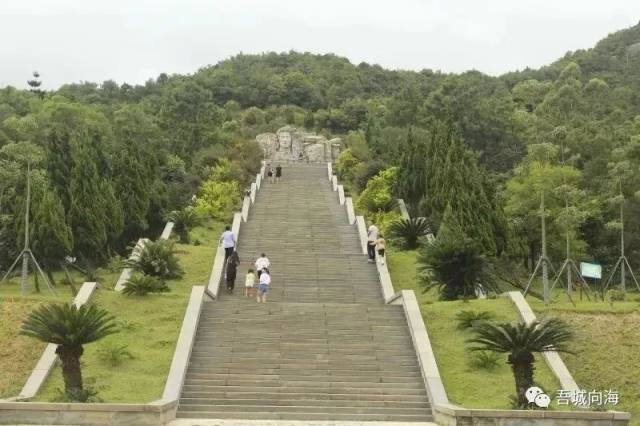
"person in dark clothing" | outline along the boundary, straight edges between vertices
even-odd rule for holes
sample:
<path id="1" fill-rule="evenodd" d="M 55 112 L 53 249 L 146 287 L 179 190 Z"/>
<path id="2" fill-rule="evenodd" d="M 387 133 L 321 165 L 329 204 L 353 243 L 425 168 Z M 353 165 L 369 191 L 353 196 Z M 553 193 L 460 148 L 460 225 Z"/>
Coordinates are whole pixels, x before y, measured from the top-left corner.
<path id="1" fill-rule="evenodd" d="M 282 176 L 282 167 L 278 164 L 276 168 L 275 176 L 276 180 L 276 182 L 279 182 Z"/>
<path id="2" fill-rule="evenodd" d="M 232 293 L 234 289 L 237 272 L 237 268 L 240 264 L 240 260 L 237 251 L 233 251 L 227 260 L 226 265 L 226 288 L 228 293 Z"/>

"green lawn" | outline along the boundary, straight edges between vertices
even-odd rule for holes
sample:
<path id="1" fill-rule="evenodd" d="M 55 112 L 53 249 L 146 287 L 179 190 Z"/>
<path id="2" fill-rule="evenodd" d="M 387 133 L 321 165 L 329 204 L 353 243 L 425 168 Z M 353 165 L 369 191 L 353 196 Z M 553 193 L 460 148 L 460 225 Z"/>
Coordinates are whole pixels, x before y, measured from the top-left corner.
<path id="1" fill-rule="evenodd" d="M 106 402 L 146 403 L 161 398 L 192 285 L 206 285 L 209 276 L 218 238 L 224 224 L 210 224 L 194 229 L 191 235 L 192 241 L 199 241 L 200 245 L 177 245 L 182 268 L 186 271 L 184 277 L 168 282 L 172 292 L 139 297 L 122 295 L 107 289 L 112 287 L 118 276 L 114 276 L 96 295 L 94 301 L 117 317 L 120 325 L 119 332 L 100 341 L 86 346 L 82 359 L 83 375 L 88 384 L 99 392 L 97 397 Z M 115 368 L 99 359 L 98 351 L 110 346 L 125 346 L 134 358 L 125 360 Z M 60 369 L 56 368 L 35 400 L 48 401 L 55 399 L 63 385 Z"/>
<path id="2" fill-rule="evenodd" d="M 466 340 L 470 337 L 470 332 L 458 330 L 455 315 L 462 310 L 490 311 L 495 317 L 496 322 L 509 322 L 518 320 L 519 316 L 509 300 L 502 298 L 498 299 L 444 302 L 438 301 L 436 292 L 422 293 L 416 273 L 417 251 L 398 251 L 391 248 L 387 260 L 395 290 L 405 289 L 415 290 L 420 304 L 422 313 L 435 354 L 437 362 L 450 402 L 469 408 L 509 409 L 510 405 L 509 396 L 515 394 L 513 376 L 504 356 L 505 362 L 500 362 L 496 369 L 490 371 L 474 368 L 469 365 L 471 354 L 467 348 Z M 540 387 L 551 392 L 559 388 L 557 381 L 540 356 L 537 356 L 535 378 Z"/>
<path id="3" fill-rule="evenodd" d="M 575 334 L 571 347 L 576 355 L 564 355 L 564 359 L 580 388 L 588 391 L 595 390 L 617 390 L 620 395 L 620 405 L 608 408 L 632 412 L 632 425 L 640 425 L 640 367 L 638 363 L 638 348 L 640 344 L 640 303 L 634 300 L 638 295 L 630 294 L 626 301 L 609 303 L 598 301 L 578 301 L 575 308 L 564 298 L 558 298 L 558 302 L 546 306 L 540 301 L 532 299 L 528 301 L 539 315 L 550 314 L 562 318 L 572 326 Z"/>
<path id="4" fill-rule="evenodd" d="M 0 283 L 0 359 L 2 363 L 0 370 L 0 398 L 14 396 L 18 394 L 43 351 L 45 344 L 18 334 L 22 323 L 30 311 L 44 303 L 70 301 L 73 297 L 70 287 L 59 283 L 56 287 L 57 295 L 52 295 L 41 280 L 41 293 L 36 293 L 32 276 L 30 276 L 28 296 L 22 296 L 20 288 L 20 278 L 14 278 L 4 283 Z M 54 273 L 54 279 L 58 280 L 62 278 L 62 273 Z M 73 274 L 74 278 L 77 283 L 82 281 L 78 274 Z M 78 289 L 81 284 L 77 284 Z"/>

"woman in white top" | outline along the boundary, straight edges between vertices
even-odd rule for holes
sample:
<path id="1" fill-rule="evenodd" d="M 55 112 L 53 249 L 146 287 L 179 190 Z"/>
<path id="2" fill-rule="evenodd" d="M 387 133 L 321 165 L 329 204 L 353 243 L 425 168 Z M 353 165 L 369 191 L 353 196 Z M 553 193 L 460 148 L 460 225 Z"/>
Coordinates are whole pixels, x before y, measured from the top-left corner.
<path id="1" fill-rule="evenodd" d="M 266 269 L 270 268 L 270 262 L 265 253 L 261 253 L 261 257 L 257 259 L 255 263 L 255 267 L 258 278 L 261 276 L 263 270 Z"/>

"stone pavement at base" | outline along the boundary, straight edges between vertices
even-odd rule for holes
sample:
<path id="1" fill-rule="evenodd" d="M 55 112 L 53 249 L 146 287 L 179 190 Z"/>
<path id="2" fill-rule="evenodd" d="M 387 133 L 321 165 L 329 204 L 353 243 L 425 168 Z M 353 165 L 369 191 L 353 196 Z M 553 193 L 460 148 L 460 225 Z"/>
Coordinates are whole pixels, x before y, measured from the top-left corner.
<path id="1" fill-rule="evenodd" d="M 430 404 L 402 306 L 383 304 L 376 266 L 368 263 L 360 245 L 356 227 L 348 224 L 345 206 L 339 205 L 337 193 L 331 190 L 326 165 L 285 165 L 281 183 L 264 182 L 251 209 L 248 222 L 241 224 L 238 251 L 242 263 L 238 270 L 235 294 L 227 295 L 222 284 L 218 300 L 204 303 L 177 414 L 178 418 L 203 419 L 250 419 L 262 421 L 264 425 L 296 424 L 281 421 L 302 420 L 304 425 L 367 424 L 366 421 L 423 422 L 432 421 Z M 272 282 L 266 305 L 243 297 L 245 273 L 262 251 L 271 259 Z M 236 421 L 229 423 L 204 423 L 200 420 L 190 420 L 191 424 L 255 424 Z"/>
<path id="2" fill-rule="evenodd" d="M 237 420 L 229 419 L 225 420 L 207 419 L 179 419 L 170 423 L 169 426 L 438 426 L 434 423 L 430 422 L 374 422 L 342 421 L 275 421 L 253 420 Z"/>

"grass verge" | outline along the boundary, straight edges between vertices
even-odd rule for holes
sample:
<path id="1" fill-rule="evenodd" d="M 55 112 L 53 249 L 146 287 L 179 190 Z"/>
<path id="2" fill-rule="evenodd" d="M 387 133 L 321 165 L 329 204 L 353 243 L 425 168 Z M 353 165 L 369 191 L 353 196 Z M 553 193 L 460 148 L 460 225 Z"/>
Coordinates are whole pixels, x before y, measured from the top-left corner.
<path id="1" fill-rule="evenodd" d="M 419 301 L 423 318 L 428 331 L 442 379 L 450 402 L 469 408 L 511 409 L 509 396 L 515 394 L 513 375 L 506 361 L 506 355 L 502 355 L 498 365 L 490 371 L 471 366 L 472 355 L 465 341 L 472 335 L 467 331 L 457 330 L 456 314 L 463 310 L 487 311 L 492 313 L 496 322 L 509 322 L 518 320 L 518 315 L 510 301 L 504 298 L 481 300 L 443 302 L 437 300 L 438 294 L 434 291 L 423 293 L 416 273 L 417 251 L 398 251 L 391 248 L 387 261 L 395 290 L 414 290 Z M 540 387 L 553 393 L 558 388 L 559 384 L 540 356 L 537 355 L 535 378 Z"/>
<path id="2" fill-rule="evenodd" d="M 185 272 L 181 279 L 169 281 L 170 293 L 141 296 L 125 296 L 105 288 L 115 284 L 117 276 L 111 277 L 104 289 L 98 291 L 94 301 L 118 318 L 119 332 L 100 341 L 86 346 L 82 359 L 83 373 L 86 383 L 98 392 L 98 398 L 103 402 L 124 403 L 146 403 L 161 398 L 192 286 L 203 285 L 207 282 L 222 224 L 209 223 L 192 231 L 191 240 L 198 241 L 199 245 L 177 245 L 181 265 Z M 56 368 L 35 399 L 41 401 L 52 401 L 58 397 L 63 386 L 60 369 Z M 121 364 L 115 366 L 100 356 L 100 352 L 115 347 L 124 347 L 133 358 L 123 357 Z"/>

